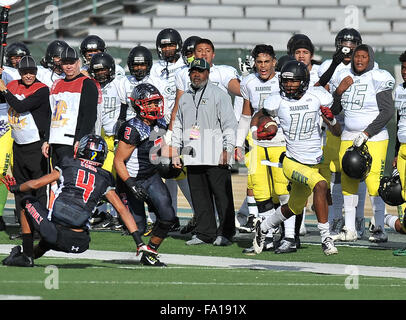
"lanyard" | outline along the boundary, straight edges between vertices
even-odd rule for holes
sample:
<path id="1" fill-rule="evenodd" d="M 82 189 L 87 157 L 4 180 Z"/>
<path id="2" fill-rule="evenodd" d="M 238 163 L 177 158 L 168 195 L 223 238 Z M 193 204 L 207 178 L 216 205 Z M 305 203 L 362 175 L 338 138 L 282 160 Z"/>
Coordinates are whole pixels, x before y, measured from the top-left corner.
<path id="1" fill-rule="evenodd" d="M 207 84 L 206 84 L 203 89 L 197 105 L 195 103 L 196 111 L 196 119 L 195 123 L 197 126 L 198 110 L 199 106 L 206 88 Z"/>

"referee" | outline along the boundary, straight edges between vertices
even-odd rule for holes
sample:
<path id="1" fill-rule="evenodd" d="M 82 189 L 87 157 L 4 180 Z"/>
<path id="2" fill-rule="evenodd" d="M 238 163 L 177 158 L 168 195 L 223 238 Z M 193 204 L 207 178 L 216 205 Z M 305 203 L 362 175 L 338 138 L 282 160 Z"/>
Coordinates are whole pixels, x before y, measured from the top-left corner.
<path id="1" fill-rule="evenodd" d="M 49 131 L 50 121 L 49 88 L 44 84 L 36 79 L 37 67 L 34 59 L 30 56 L 23 56 L 18 65 L 18 69 L 21 79 L 10 81 L 6 87 L 4 81 L 0 79 L 0 90 L 8 105 L 8 112 L 9 122 L 12 130 L 13 146 L 13 164 L 12 171 L 18 185 L 32 179 L 36 179 L 47 173 L 47 162 L 41 151 L 41 147 L 44 140 Z M 40 202 L 46 205 L 47 201 L 46 186 L 39 189 L 28 193 L 38 198 Z M 15 194 L 15 204 L 17 212 L 21 212 L 21 198 L 27 194 Z"/>

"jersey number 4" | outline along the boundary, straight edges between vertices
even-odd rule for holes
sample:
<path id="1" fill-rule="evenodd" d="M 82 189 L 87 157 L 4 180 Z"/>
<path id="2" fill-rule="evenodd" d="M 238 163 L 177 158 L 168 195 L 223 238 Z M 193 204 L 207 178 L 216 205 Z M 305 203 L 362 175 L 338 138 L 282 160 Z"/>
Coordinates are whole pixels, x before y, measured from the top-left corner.
<path id="1" fill-rule="evenodd" d="M 76 186 L 84 190 L 83 195 L 83 200 L 86 204 L 94 189 L 95 181 L 95 175 L 91 173 L 85 171 L 81 169 L 79 169 L 76 181 Z"/>

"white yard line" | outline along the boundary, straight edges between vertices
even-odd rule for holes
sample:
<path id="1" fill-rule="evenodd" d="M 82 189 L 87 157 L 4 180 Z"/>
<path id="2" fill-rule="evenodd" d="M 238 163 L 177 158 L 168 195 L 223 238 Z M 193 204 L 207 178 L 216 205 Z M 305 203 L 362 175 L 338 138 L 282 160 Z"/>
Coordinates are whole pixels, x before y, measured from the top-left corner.
<path id="1" fill-rule="evenodd" d="M 353 275 L 379 277 L 406 279 L 406 268 L 365 266 L 359 265 L 331 264 L 302 262 L 285 262 L 277 261 L 257 260 L 245 258 L 236 258 L 189 255 L 171 254 L 160 254 L 160 259 L 169 265 L 204 266 L 227 268 L 245 268 L 255 270 L 295 271 L 337 275 Z M 68 254 L 55 251 L 51 251 L 45 254 L 45 257 L 75 259 L 114 260 L 126 260 L 139 261 L 134 252 L 125 252 L 107 251 L 89 250 L 80 254 Z M 0 254 L 8 254 L 14 245 L 2 244 L 0 247 Z"/>

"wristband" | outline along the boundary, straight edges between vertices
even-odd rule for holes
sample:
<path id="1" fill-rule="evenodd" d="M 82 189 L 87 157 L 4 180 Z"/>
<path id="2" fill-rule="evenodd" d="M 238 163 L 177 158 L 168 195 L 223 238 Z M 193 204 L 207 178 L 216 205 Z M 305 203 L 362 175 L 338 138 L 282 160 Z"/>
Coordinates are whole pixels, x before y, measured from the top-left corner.
<path id="1" fill-rule="evenodd" d="M 329 121 L 329 124 L 332 126 L 334 126 L 337 122 L 336 118 L 335 118 L 331 121 Z"/>

